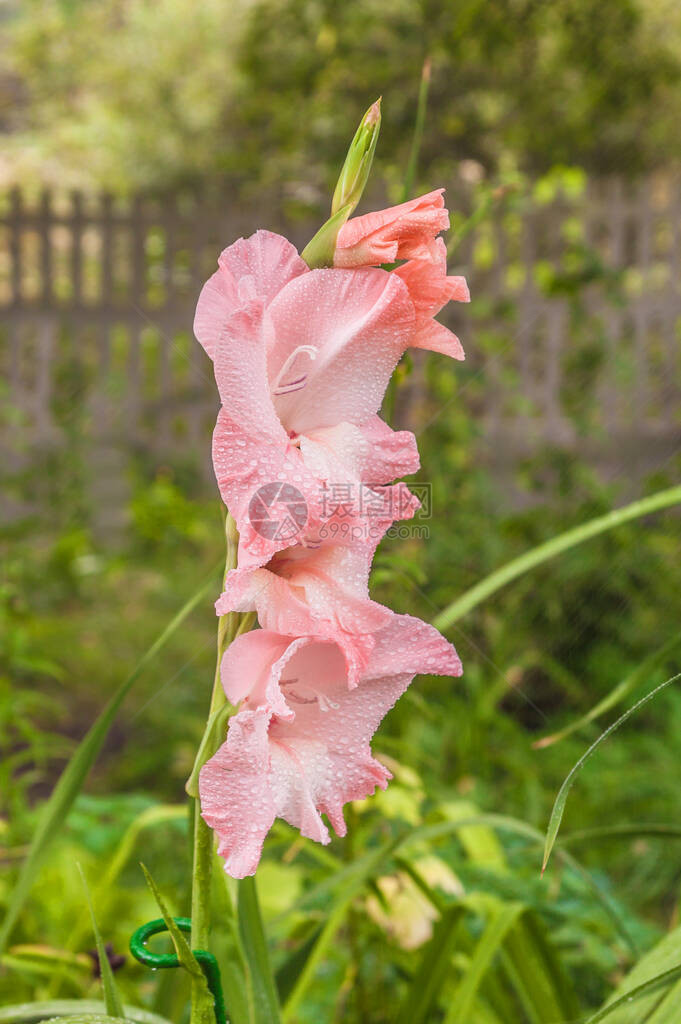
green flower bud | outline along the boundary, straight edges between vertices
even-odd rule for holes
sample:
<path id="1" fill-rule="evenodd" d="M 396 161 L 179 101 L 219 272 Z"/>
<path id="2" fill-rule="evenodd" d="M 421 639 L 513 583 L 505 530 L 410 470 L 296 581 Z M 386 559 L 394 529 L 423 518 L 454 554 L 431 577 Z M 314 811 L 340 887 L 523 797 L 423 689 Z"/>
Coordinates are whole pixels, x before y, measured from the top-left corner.
<path id="1" fill-rule="evenodd" d="M 381 124 L 381 97 L 366 112 L 358 128 L 350 146 L 334 192 L 331 213 L 335 214 L 343 207 L 350 206 L 350 214 L 359 203 L 370 173 Z"/>
<path id="2" fill-rule="evenodd" d="M 337 237 L 341 228 L 353 212 L 360 200 L 370 173 L 381 124 L 380 97 L 367 111 L 361 121 L 350 146 L 333 196 L 331 216 L 323 225 L 301 253 L 302 257 L 311 268 L 317 267 L 332 266 Z"/>

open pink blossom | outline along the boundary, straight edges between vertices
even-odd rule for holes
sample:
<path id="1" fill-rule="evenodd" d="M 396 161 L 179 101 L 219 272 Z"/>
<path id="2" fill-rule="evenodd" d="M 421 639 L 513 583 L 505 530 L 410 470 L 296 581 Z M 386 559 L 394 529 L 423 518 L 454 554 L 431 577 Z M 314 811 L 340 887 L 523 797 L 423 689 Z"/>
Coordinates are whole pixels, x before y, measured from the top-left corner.
<path id="1" fill-rule="evenodd" d="M 442 188 L 399 205 L 348 220 L 339 231 L 334 257 L 334 267 L 378 266 L 405 259 L 427 260 L 436 258 L 435 239 L 438 234 L 449 227 L 449 215 L 444 203 Z"/>
<path id="2" fill-rule="evenodd" d="M 375 536 L 365 543 L 347 543 L 342 535 L 322 542 L 305 537 L 306 544 L 296 544 L 277 553 L 264 567 L 253 569 L 236 568 L 227 574 L 224 592 L 216 603 L 216 614 L 223 615 L 231 611 L 257 613 L 259 623 L 263 629 L 291 636 L 310 636 L 334 641 L 343 653 L 350 687 L 356 686 L 374 646 L 374 634 L 389 622 L 393 615 L 393 611 L 369 599 L 368 580 L 372 558 L 380 537 L 377 530 Z"/>
<path id="3" fill-rule="evenodd" d="M 222 405 L 214 435 L 214 465 L 221 494 L 236 521 L 240 534 L 239 565 L 260 565 L 292 541 L 290 532 L 282 531 L 281 536 L 264 536 L 249 518 L 249 504 L 261 487 L 280 481 L 299 491 L 308 519 L 298 529 L 314 530 L 335 517 L 367 526 L 364 489 L 372 492 L 376 520 L 383 524 L 411 516 L 418 504 L 402 483 L 390 488 L 389 482 L 418 468 L 418 454 L 412 433 L 394 432 L 376 416 L 393 368 L 417 335 L 419 347 L 425 344 L 422 325 L 407 284 L 395 274 L 369 267 L 357 270 L 309 269 L 284 237 L 261 230 L 246 240 L 240 240 L 221 254 L 218 270 L 204 286 L 196 311 L 195 334 L 213 360 Z M 345 509 L 328 508 L 328 499 L 345 486 Z"/>
<path id="4" fill-rule="evenodd" d="M 393 615 L 388 624 L 376 633 L 376 641 L 358 687 L 349 689 L 345 660 L 337 644 L 308 637 L 292 638 L 261 629 L 237 638 L 224 655 L 221 678 L 229 701 L 242 704 L 238 713 L 230 719 L 227 740 L 201 770 L 199 784 L 202 816 L 218 837 L 220 854 L 230 875 L 238 878 L 255 873 L 265 838 L 276 817 L 282 817 L 304 835 L 325 844 L 331 840 L 321 815 L 326 814 L 333 828 L 341 837 L 346 831 L 342 810 L 347 801 L 361 799 L 386 786 L 391 774 L 372 755 L 369 742 L 381 721 L 418 672 L 461 675 L 461 665 L 453 647 L 432 627 L 409 616 Z"/>

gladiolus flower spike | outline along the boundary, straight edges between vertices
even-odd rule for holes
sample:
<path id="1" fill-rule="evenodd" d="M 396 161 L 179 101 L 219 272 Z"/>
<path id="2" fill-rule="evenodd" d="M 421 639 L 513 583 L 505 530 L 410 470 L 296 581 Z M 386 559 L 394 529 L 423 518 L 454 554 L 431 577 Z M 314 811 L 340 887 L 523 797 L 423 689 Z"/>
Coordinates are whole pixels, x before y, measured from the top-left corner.
<path id="1" fill-rule="evenodd" d="M 393 431 L 378 415 L 391 374 L 409 346 L 464 358 L 458 338 L 433 318 L 448 301 L 469 301 L 465 279 L 446 275 L 446 249 L 439 235 L 450 223 L 441 188 L 396 207 L 348 220 L 366 185 L 380 126 L 379 100 L 366 113 L 353 139 L 334 194 L 331 217 L 300 256 L 284 237 L 263 230 L 224 249 L 198 300 L 194 330 L 212 362 L 222 404 L 214 431 L 213 460 L 220 493 L 239 531 L 238 557 L 215 608 L 220 617 L 230 612 L 256 614 L 260 629 L 234 639 L 221 661 L 221 683 L 234 713 L 227 718 L 225 740 L 200 769 L 198 785 L 203 819 L 215 830 L 227 873 L 238 878 L 255 873 L 267 833 L 278 816 L 321 844 L 331 841 L 324 814 L 337 834 L 344 835 L 343 805 L 386 787 L 391 774 L 371 754 L 371 739 L 382 719 L 419 672 L 457 676 L 463 671 L 455 650 L 432 626 L 373 602 L 367 589 L 375 547 L 394 521 L 411 517 L 420 505 L 404 483 L 393 482 L 419 468 L 415 438 L 410 431 Z M 392 272 L 381 267 L 402 260 Z"/>

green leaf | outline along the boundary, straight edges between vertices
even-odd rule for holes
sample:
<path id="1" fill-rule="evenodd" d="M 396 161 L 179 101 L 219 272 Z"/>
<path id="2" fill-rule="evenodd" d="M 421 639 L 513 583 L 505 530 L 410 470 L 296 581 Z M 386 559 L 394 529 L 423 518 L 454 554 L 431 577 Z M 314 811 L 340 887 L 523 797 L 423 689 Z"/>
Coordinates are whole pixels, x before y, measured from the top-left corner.
<path id="1" fill-rule="evenodd" d="M 192 1020 L 198 1021 L 202 1024 L 215 1024 L 214 1005 L 213 997 L 209 989 L 204 972 L 196 959 L 184 934 L 178 926 L 169 912 L 161 893 L 146 867 L 142 864 L 141 866 L 148 885 L 156 901 L 174 946 L 180 964 L 189 974 L 192 980 Z"/>
<path id="2" fill-rule="evenodd" d="M 80 865 L 77 866 L 81 876 L 89 909 L 99 962 L 100 976 L 102 982 L 106 1012 L 111 1015 L 120 1018 L 125 1018 L 122 1002 L 115 982 L 111 965 L 98 927 L 90 894 L 84 874 Z"/>
<path id="3" fill-rule="evenodd" d="M 239 929 L 244 952 L 249 965 L 255 1008 L 255 1019 L 262 1024 L 276 1024 L 280 1019 L 279 1002 L 269 957 L 269 953 L 261 917 L 254 877 L 246 877 L 238 883 L 238 913 Z"/>
<path id="4" fill-rule="evenodd" d="M 681 678 L 681 672 L 661 684 L 630 708 L 603 732 L 597 740 L 593 743 L 576 763 L 564 781 L 556 798 L 551 814 L 545 842 L 542 869 L 542 874 L 546 867 L 552 851 L 562 819 L 566 802 L 571 788 L 579 771 L 600 745 L 605 740 L 630 717 L 664 689 Z"/>
<path id="5" fill-rule="evenodd" d="M 506 584 L 546 561 L 581 543 L 632 520 L 674 505 L 681 503 L 681 485 L 665 490 L 579 525 L 530 550 L 489 575 L 471 588 L 446 608 L 434 619 L 433 623 L 440 631 L 445 631 L 466 614 Z"/>
<path id="6" fill-rule="evenodd" d="M 643 956 L 622 981 L 604 1006 L 596 1015 L 589 1019 L 588 1024 L 593 1024 L 606 1018 L 613 1024 L 676 1024 L 681 1018 L 681 983 L 677 983 L 670 992 L 665 990 L 681 977 L 681 926 L 671 931 L 649 952 Z"/>
<path id="7" fill-rule="evenodd" d="M 391 839 L 387 844 L 339 872 L 331 879 L 320 885 L 306 895 L 307 900 L 311 898 L 313 892 L 317 896 L 331 892 L 330 903 L 330 911 L 310 950 L 298 977 L 285 1003 L 282 1015 L 284 1024 L 291 1024 L 296 1018 L 296 1011 L 306 991 L 313 981 L 317 967 L 322 960 L 352 903 L 368 882 L 374 877 L 375 873 L 383 868 L 398 843 Z M 298 904 L 298 910 L 302 905 L 302 901 Z"/>
<path id="8" fill-rule="evenodd" d="M 515 925 L 526 909 L 522 903 L 503 904 L 494 912 L 481 937 L 470 960 L 464 977 L 455 992 L 453 1000 L 445 1018 L 445 1024 L 456 1024 L 469 1020 L 480 985 L 511 928 Z"/>
<path id="9" fill-rule="evenodd" d="M 402 201 L 407 202 L 411 197 L 422 141 L 431 76 L 431 59 L 427 56 L 423 63 L 417 103 L 417 109 L 409 157 L 403 185 Z"/>
<path id="10" fill-rule="evenodd" d="M 73 1019 L 74 1015 L 86 1015 L 87 1019 L 110 1019 L 105 1016 L 105 1007 L 101 1001 L 87 1000 L 52 1000 L 18 1004 L 0 1009 L 0 1024 L 34 1024 L 55 1019 Z M 127 1024 L 171 1024 L 166 1019 L 148 1011 L 125 1005 L 124 1008 Z"/>
<path id="11" fill-rule="evenodd" d="M 671 825 L 664 823 L 633 823 L 612 826 L 574 831 L 563 835 L 560 842 L 562 847 L 585 843 L 589 844 L 602 839 L 615 839 L 644 837 L 649 838 L 664 838 L 681 839 L 681 825 Z"/>
<path id="12" fill-rule="evenodd" d="M 397 841 L 396 848 L 409 847 L 413 842 L 430 843 L 458 832 L 464 827 L 471 825 L 486 825 L 502 831 L 508 831 L 524 837 L 531 842 L 542 846 L 545 838 L 542 833 L 525 822 L 508 816 L 493 814 L 481 814 L 470 818 L 431 825 L 425 825 L 412 829 Z M 591 890 L 634 955 L 638 955 L 638 950 L 617 907 L 584 867 L 567 851 L 559 847 L 556 855 L 580 877 Z"/>
<path id="13" fill-rule="evenodd" d="M 213 588 L 217 566 L 209 579 L 185 604 L 165 628 L 117 690 L 78 746 L 62 773 L 56 786 L 43 809 L 26 858 L 22 866 L 0 933 L 0 953 L 4 949 L 52 842 L 61 832 L 72 805 L 81 790 L 125 698 L 144 670 L 208 592 Z"/>
<path id="14" fill-rule="evenodd" d="M 573 986 L 553 946 L 548 940 L 545 927 L 535 913 L 528 910 L 509 931 L 504 943 L 502 955 L 504 966 L 517 996 L 529 1020 L 542 1024 L 546 1021 L 567 1021 L 579 1018 L 580 1006 Z"/>
<path id="15" fill-rule="evenodd" d="M 73 1019 L 74 1015 L 86 1015 L 87 1019 L 99 1019 L 110 1020 L 105 1015 L 105 1007 L 101 1001 L 87 1000 L 52 1000 L 19 1004 L 0 1009 L 0 1024 L 39 1024 L 44 1021 L 56 1019 Z M 171 1024 L 166 1019 L 145 1010 L 127 1006 L 124 1007 L 126 1024 Z"/>
<path id="16" fill-rule="evenodd" d="M 624 1009 L 633 1011 L 634 1016 L 620 1017 L 629 1024 L 643 1024 L 644 1020 L 648 1024 L 654 1019 L 649 1016 L 644 1018 L 640 1005 L 635 1005 L 640 998 L 659 992 L 660 988 L 670 984 L 681 977 L 681 963 L 664 972 L 631 989 L 627 993 L 603 1008 L 587 1020 L 584 1024 L 597 1024 L 607 1018 L 611 1020 L 618 1020 L 617 1013 Z M 666 1017 L 665 1024 L 677 1024 L 679 1019 L 678 1014 L 681 1007 L 681 990 L 673 1011 L 673 1016 Z M 655 1012 L 655 1017 L 660 1024 L 662 1020 Z"/>
<path id="17" fill-rule="evenodd" d="M 423 952 L 420 963 L 411 982 L 407 998 L 403 1005 L 397 1018 L 396 1024 L 421 1024 L 432 1019 L 431 1013 L 442 987 L 448 979 L 451 969 L 451 960 L 457 929 L 464 910 L 460 904 L 449 908 L 435 923 L 432 937 L 427 944 Z"/>
<path id="18" fill-rule="evenodd" d="M 166 823 L 180 820 L 187 823 L 187 806 L 158 804 L 147 808 L 129 825 L 103 875 L 94 890 L 94 901 L 100 909 L 109 905 L 109 901 L 116 899 L 115 886 L 117 879 L 132 855 L 141 833 L 145 830 Z M 87 925 L 79 923 L 70 936 L 66 945 L 67 949 L 76 949 L 80 947 Z"/>
<path id="19" fill-rule="evenodd" d="M 540 739 L 532 744 L 534 748 L 541 749 L 559 741 L 588 724 L 621 701 L 659 665 L 664 663 L 668 656 L 681 642 L 681 632 L 675 634 L 660 647 L 649 655 L 602 699 L 584 715 L 558 732 Z"/>
<path id="20" fill-rule="evenodd" d="M 222 862 L 215 851 L 212 877 L 211 900 L 213 923 L 211 935 L 211 950 L 215 955 L 221 967 L 222 982 L 229 1024 L 256 1024 L 255 1005 L 250 968 L 245 956 L 234 905 L 233 894 L 237 884 L 225 874 Z"/>
<path id="21" fill-rule="evenodd" d="M 97 1014 L 96 1015 L 86 1014 L 78 1014 L 74 1016 L 53 1018 L 45 1024 L 125 1024 L 124 1019 L 120 1018 Z"/>

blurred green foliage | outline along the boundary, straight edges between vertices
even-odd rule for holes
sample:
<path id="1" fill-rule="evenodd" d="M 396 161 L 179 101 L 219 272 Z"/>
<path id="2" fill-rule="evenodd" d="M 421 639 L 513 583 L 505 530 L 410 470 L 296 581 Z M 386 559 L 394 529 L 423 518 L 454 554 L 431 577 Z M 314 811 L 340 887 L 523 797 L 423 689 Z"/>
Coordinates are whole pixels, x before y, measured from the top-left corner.
<path id="1" fill-rule="evenodd" d="M 171 188 L 228 182 L 248 197 L 267 187 L 304 206 L 324 201 L 347 147 L 347 128 L 378 95 L 386 97 L 379 165 L 396 187 L 406 164 L 421 66 L 426 55 L 433 61 L 428 114 L 420 169 L 428 181 L 451 174 L 453 160 L 476 160 L 487 172 L 516 167 L 536 174 L 559 164 L 577 164 L 597 172 L 634 173 L 679 157 L 678 131 L 681 18 L 678 5 L 644 0 L 402 0 L 387 5 L 379 0 L 230 0 L 159 0 L 153 4 L 142 0 L 27 0 L 10 15 L 0 96 L 6 132 L 5 175 L 17 181 L 46 180 L 125 190 L 134 187 L 157 192 Z"/>

